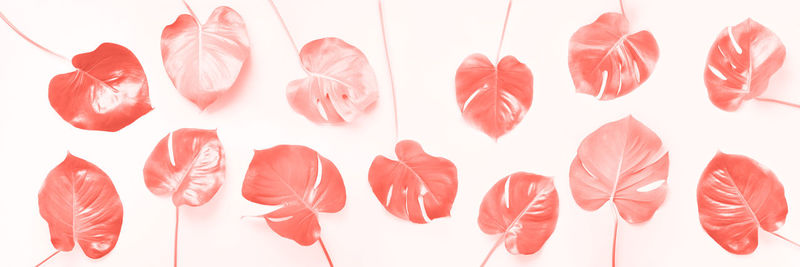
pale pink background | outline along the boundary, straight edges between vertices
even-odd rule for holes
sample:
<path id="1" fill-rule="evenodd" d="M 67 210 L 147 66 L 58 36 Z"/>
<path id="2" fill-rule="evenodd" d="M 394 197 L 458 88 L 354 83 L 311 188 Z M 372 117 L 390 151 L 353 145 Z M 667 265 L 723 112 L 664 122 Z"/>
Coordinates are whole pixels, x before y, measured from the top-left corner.
<path id="1" fill-rule="evenodd" d="M 429 153 L 451 159 L 459 169 L 459 190 L 450 217 L 421 226 L 394 218 L 374 198 L 367 181 L 367 171 L 374 155 L 392 155 L 394 146 L 390 91 L 380 35 L 376 0 L 342 1 L 275 0 L 299 44 L 327 36 L 339 37 L 363 50 L 378 75 L 381 97 L 375 111 L 349 127 L 316 126 L 291 110 L 285 98 L 285 84 L 304 75 L 278 21 L 265 0 L 188 1 L 202 21 L 220 4 L 230 5 L 244 17 L 251 39 L 252 57 L 235 93 L 203 114 L 176 92 L 163 68 L 159 45 L 161 30 L 186 10 L 179 0 L 106 1 L 2 0 L 0 8 L 23 32 L 50 49 L 69 56 L 92 50 L 104 40 L 124 45 L 137 55 L 147 73 L 154 110 L 118 133 L 78 131 L 60 119 L 47 102 L 47 86 L 51 76 L 71 70 L 69 66 L 27 43 L 0 24 L 0 161 L 3 182 L 0 188 L 0 266 L 30 266 L 52 253 L 46 222 L 39 216 L 36 195 L 46 173 L 62 160 L 67 150 L 98 165 L 112 177 L 125 207 L 124 223 L 117 247 L 101 260 L 90 260 L 77 250 L 55 256 L 47 266 L 171 266 L 174 208 L 169 199 L 152 196 L 143 183 L 142 168 L 149 152 L 166 133 L 180 127 L 218 128 L 228 159 L 228 180 L 206 206 L 182 210 L 179 266 L 326 266 L 320 246 L 303 247 L 272 232 L 263 221 L 238 217 L 261 214 L 269 209 L 241 198 L 241 184 L 253 150 L 286 143 L 308 145 L 335 163 L 343 175 L 349 199 L 341 213 L 321 215 L 322 234 L 336 266 L 477 266 L 497 238 L 482 234 L 476 223 L 481 198 L 498 179 L 517 170 L 553 176 L 561 201 L 559 222 L 550 240 L 534 256 L 512 256 L 500 248 L 489 262 L 488 266 L 609 266 L 613 220 L 608 206 L 591 213 L 578 208 L 570 195 L 568 180 L 569 165 L 582 138 L 602 124 L 631 114 L 657 132 L 670 150 L 669 194 L 651 221 L 637 226 L 620 223 L 616 266 L 800 266 L 800 248 L 761 232 L 758 249 L 752 255 L 736 256 L 724 251 L 700 228 L 694 194 L 700 173 L 716 151 L 745 154 L 772 168 L 785 187 L 790 212 L 780 234 L 800 242 L 800 110 L 764 103 L 750 103 L 736 113 L 725 113 L 710 104 L 702 81 L 705 58 L 716 35 L 727 26 L 737 24 L 749 16 L 773 30 L 787 46 L 787 60 L 773 78 L 766 96 L 800 103 L 800 44 L 798 2 L 781 0 L 722 0 L 624 1 L 634 29 L 650 29 L 659 43 L 662 55 L 651 78 L 632 94 L 604 103 L 575 93 L 567 66 L 567 42 L 573 32 L 606 11 L 619 11 L 616 0 L 581 0 L 515 1 L 502 54 L 515 55 L 534 72 L 534 107 L 516 129 L 496 142 L 462 121 L 455 99 L 453 74 L 463 58 L 476 51 L 494 57 L 506 6 L 506 1 L 467 1 L 389 0 L 385 5 L 387 30 L 398 88 L 401 138 L 417 139 Z"/>

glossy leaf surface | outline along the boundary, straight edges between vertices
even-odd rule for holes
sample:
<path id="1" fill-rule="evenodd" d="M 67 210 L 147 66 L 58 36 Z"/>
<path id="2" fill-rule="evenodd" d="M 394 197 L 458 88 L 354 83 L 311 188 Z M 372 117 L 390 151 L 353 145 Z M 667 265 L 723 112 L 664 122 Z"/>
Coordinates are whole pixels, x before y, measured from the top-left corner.
<path id="1" fill-rule="evenodd" d="M 533 77 L 529 68 L 512 56 L 507 56 L 501 59 L 496 68 L 486 56 L 480 54 L 473 54 L 466 58 L 458 68 L 455 79 L 456 87 L 456 96 L 459 107 L 465 120 L 476 126 L 489 136 L 496 139 L 513 129 L 522 119 L 531 106 L 533 95 Z"/>
<path id="2" fill-rule="evenodd" d="M 239 75 L 244 63 L 248 58 L 250 53 L 250 44 L 244 21 L 238 13 L 229 7 L 222 6 L 215 9 L 204 25 L 199 25 L 199 21 L 190 15 L 184 14 L 179 16 L 174 23 L 165 27 L 161 37 L 161 48 L 163 63 L 170 78 L 180 93 L 200 108 L 204 109 L 232 87 Z"/>
<path id="3" fill-rule="evenodd" d="M 697 202 L 701 225 L 705 230 L 718 244 L 731 253 L 740 254 L 751 254 L 758 245 L 758 229 L 761 228 L 769 232 L 774 232 L 784 224 L 788 209 L 783 187 L 773 172 L 754 160 L 745 156 L 737 155 L 731 155 L 718 152 L 716 156 L 709 162 L 699 181 L 697 189 Z"/>
<path id="4" fill-rule="evenodd" d="M 368 177 L 370 185 L 379 202 L 392 214 L 399 218 L 416 223 L 426 223 L 434 219 L 449 216 L 457 191 L 458 183 L 456 165 L 444 158 L 431 156 L 423 151 L 422 147 L 416 141 L 404 140 L 397 143 L 395 149 L 397 160 L 392 160 L 380 155 L 375 157 L 370 167 Z"/>
<path id="5" fill-rule="evenodd" d="M 308 77 L 290 82 L 287 88 L 287 99 L 294 110 L 313 122 L 318 123 L 338 123 L 349 122 L 365 112 L 378 100 L 378 88 L 375 75 L 366 57 L 360 50 L 338 38 L 324 38 L 308 42 L 302 49 L 299 54 L 302 66 Z"/>
<path id="6" fill-rule="evenodd" d="M 278 210 L 262 215 L 271 229 L 283 237 L 293 240 L 302 245 L 307 246 L 315 243 L 320 237 L 320 227 L 317 214 L 321 212 L 334 213 L 339 211 L 345 206 L 346 196 L 345 189 L 341 175 L 333 163 L 310 148 L 294 145 L 280 145 L 264 150 L 257 150 L 254 155 L 246 174 L 242 189 L 242 194 L 244 198 L 252 202 L 265 205 L 282 205 Z"/>
<path id="7" fill-rule="evenodd" d="M 140 63 L 133 53 L 125 47 L 111 43 L 103 43 L 94 51 L 77 55 L 72 59 L 72 63 L 76 70 L 69 73 L 57 75 L 51 79 L 49 86 L 49 101 L 54 110 L 66 121 L 79 129 L 107 131 L 118 131 L 152 110 L 150 103 L 147 79 Z"/>
<path id="8" fill-rule="evenodd" d="M 118 194 L 111 180 L 106 173 L 93 164 L 75 156 L 68 154 L 66 158 L 48 174 L 38 194 L 40 216 L 47 221 L 53 246 L 60 251 L 72 251 L 76 241 L 86 256 L 95 259 L 102 257 L 109 253 L 115 246 L 119 237 L 123 218 L 123 208 Z"/>
<path id="9" fill-rule="evenodd" d="M 216 130 L 188 129 L 180 129 L 162 138 L 151 153 L 146 162 L 143 173 L 146 186 L 154 194 L 161 196 L 170 195 L 175 206 L 187 205 L 192 206 L 198 206 L 206 203 L 213 197 L 225 180 L 225 155 L 224 150 L 218 138 Z"/>
<path id="10" fill-rule="evenodd" d="M 601 100 L 610 100 L 628 94 L 645 82 L 651 76 L 659 56 L 659 50 L 654 36 L 648 31 L 630 32 L 628 19 L 623 15 L 618 13 L 605 13 L 592 23 L 582 27 L 571 36 L 569 43 L 569 50 L 568 63 L 575 87 L 577 92 L 595 96 Z"/>
<path id="11" fill-rule="evenodd" d="M 782 66 L 787 51 L 778 36 L 762 25 L 749 18 L 735 26 L 727 27 L 721 31 L 711 48 L 707 60 L 704 77 L 710 100 L 716 106 L 725 111 L 736 111 L 743 102 L 760 96 L 767 88 L 770 77 Z"/>
<path id="12" fill-rule="evenodd" d="M 481 204 L 478 223 L 483 232 L 491 235 L 500 234 L 507 250 L 513 254 L 532 254 L 538 251 L 554 231 L 558 217 L 559 203 L 558 195 L 551 178 L 534 174 L 522 172 L 518 172 L 505 177 L 496 183 L 485 195 Z"/>
<path id="13" fill-rule="evenodd" d="M 615 205 L 623 219 L 630 223 L 639 223 L 649 220 L 665 199 L 667 191 L 666 181 L 669 167 L 669 156 L 659 137 L 642 123 L 629 116 L 620 120 L 605 124 L 584 138 L 572 163 L 570 171 L 570 186 L 573 197 L 578 205 L 585 210 L 594 211 L 610 200 Z"/>

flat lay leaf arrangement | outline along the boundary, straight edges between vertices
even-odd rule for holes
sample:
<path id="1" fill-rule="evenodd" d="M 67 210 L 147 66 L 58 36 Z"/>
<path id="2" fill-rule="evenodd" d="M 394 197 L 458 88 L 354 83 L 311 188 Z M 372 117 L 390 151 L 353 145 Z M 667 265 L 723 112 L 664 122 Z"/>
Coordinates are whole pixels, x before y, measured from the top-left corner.
<path id="1" fill-rule="evenodd" d="M 480 204 L 477 221 L 480 231 L 497 239 L 480 265 L 484 267 L 501 244 L 512 255 L 529 255 L 539 252 L 556 229 L 560 206 L 555 184 L 569 183 L 570 193 L 577 206 L 591 212 L 608 205 L 614 221 L 610 266 L 615 266 L 619 218 L 630 224 L 642 224 L 654 218 L 667 196 L 670 161 L 668 149 L 659 136 L 642 122 L 630 115 L 604 124 L 581 140 L 566 177 L 550 177 L 522 171 L 506 175 L 489 188 Z M 333 162 L 307 146 L 282 144 L 254 151 L 241 188 L 242 199 L 276 209 L 255 217 L 263 219 L 272 231 L 303 246 L 319 244 L 330 267 L 335 263 L 323 241 L 320 213 L 337 213 L 345 207 L 347 195 L 343 176 Z M 53 76 L 48 85 L 48 100 L 54 111 L 76 129 L 111 132 L 119 131 L 151 111 L 147 78 L 137 57 L 126 46 L 106 42 L 89 52 L 75 55 L 71 60 L 33 41 L 0 13 L 0 18 L 21 37 L 43 51 L 71 64 L 75 71 Z M 748 156 L 717 153 L 701 173 L 696 190 L 699 225 L 722 249 L 734 254 L 753 254 L 761 231 L 800 247 L 797 243 L 775 232 L 785 223 L 789 211 L 784 188 L 775 173 Z M 231 92 L 239 80 L 252 51 L 249 34 L 241 15 L 228 6 L 218 6 L 204 23 L 183 0 L 188 11 L 163 28 L 160 41 L 161 56 L 165 72 L 180 95 L 203 111 Z M 457 165 L 443 152 L 427 153 L 419 142 L 408 139 L 399 141 L 398 106 L 382 0 L 376 2 L 392 97 L 394 122 L 394 155 L 376 155 L 363 177 L 387 215 L 422 226 L 450 218 L 460 183 Z M 98 259 L 112 252 L 119 238 L 123 220 L 123 205 L 111 178 L 97 166 L 68 152 L 66 158 L 48 173 L 38 193 L 39 214 L 48 224 L 52 246 L 57 250 L 36 266 L 44 264 L 59 253 L 71 251 L 77 244 L 88 258 Z M 378 79 L 366 55 L 352 44 L 335 37 L 320 38 L 298 47 L 273 0 L 267 0 L 290 42 L 307 77 L 286 81 L 285 96 L 291 109 L 314 124 L 343 126 L 369 114 L 379 100 Z M 646 30 L 633 31 L 620 0 L 620 12 L 603 13 L 593 22 L 577 29 L 568 41 L 567 61 L 575 92 L 611 102 L 643 86 L 654 73 L 660 51 L 654 35 Z M 513 2 L 509 0 L 494 60 L 480 53 L 468 55 L 455 70 L 455 101 L 464 120 L 496 141 L 520 124 L 533 105 L 533 72 L 515 56 L 500 57 Z M 227 175 L 225 151 L 216 129 L 181 128 L 168 133 L 155 146 L 141 169 L 145 187 L 156 196 L 169 197 L 175 207 L 173 266 L 178 266 L 178 224 L 181 206 L 199 207 L 211 201 L 224 183 Z M 750 18 L 721 30 L 709 51 L 703 76 L 711 104 L 724 111 L 738 111 L 751 99 L 800 108 L 798 104 L 762 97 L 772 77 L 786 59 L 786 48 L 775 33 Z"/>

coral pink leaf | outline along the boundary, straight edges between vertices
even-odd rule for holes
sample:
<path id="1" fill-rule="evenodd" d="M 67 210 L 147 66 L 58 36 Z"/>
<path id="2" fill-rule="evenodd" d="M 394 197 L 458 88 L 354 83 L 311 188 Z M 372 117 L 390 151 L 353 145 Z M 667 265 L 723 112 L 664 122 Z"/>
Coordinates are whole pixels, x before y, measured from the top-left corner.
<path id="1" fill-rule="evenodd" d="M 710 161 L 700 178 L 697 189 L 697 199 L 699 215 L 701 224 L 707 233 L 720 245 L 729 252 L 737 254 L 751 254 L 758 245 L 758 227 L 772 233 L 783 225 L 787 215 L 788 209 L 783 187 L 775 175 L 771 171 L 754 160 L 745 156 L 737 155 L 731 155 L 718 152 L 716 156 Z"/>
<path id="2" fill-rule="evenodd" d="M 229 7 L 222 6 L 215 9 L 204 25 L 198 25 L 199 21 L 190 15 L 183 14 L 178 17 L 174 23 L 165 27 L 161 37 L 161 47 L 163 63 L 168 75 L 180 93 L 200 108 L 204 109 L 232 87 L 250 53 L 250 44 L 244 21 L 238 13 Z"/>
<path id="3" fill-rule="evenodd" d="M 395 149 L 398 160 L 392 160 L 380 155 L 375 157 L 369 169 L 368 178 L 373 191 L 379 202 L 392 214 L 399 218 L 416 223 L 426 223 L 434 219 L 449 216 L 456 194 L 458 185 L 456 166 L 447 159 L 432 156 L 424 152 L 422 148 L 416 141 L 404 140 L 397 143 Z"/>
<path id="4" fill-rule="evenodd" d="M 308 77 L 290 82 L 287 87 L 287 98 L 293 109 L 315 123 L 323 123 L 334 124 L 352 121 L 359 115 L 367 111 L 377 101 L 378 95 L 377 80 L 372 68 L 369 64 L 365 55 L 355 47 L 337 38 L 325 38 L 308 42 L 301 50 L 299 54 L 303 69 L 307 72 Z"/>
<path id="5" fill-rule="evenodd" d="M 486 193 L 481 204 L 478 223 L 483 232 L 490 235 L 501 234 L 500 238 L 505 244 L 506 249 L 513 254 L 532 254 L 538 251 L 554 231 L 558 216 L 559 202 L 558 195 L 551 178 L 534 174 L 522 172 L 518 172 L 505 177 L 499 181 Z"/>
<path id="6" fill-rule="evenodd" d="M 456 87 L 456 98 L 463 117 L 468 121 L 478 127 L 489 136 L 496 139 L 513 129 L 522 119 L 532 104 L 533 88 L 533 77 L 531 72 L 525 64 L 521 63 L 513 56 L 507 56 L 500 60 L 496 68 L 487 57 L 481 54 L 474 54 L 467 57 L 458 68 L 455 79 Z"/>
<path id="7" fill-rule="evenodd" d="M 649 31 L 641 31 L 631 34 L 629 30 L 629 23 L 626 17 L 619 13 L 605 13 L 591 24 L 582 27 L 572 35 L 569 44 L 568 63 L 575 87 L 577 92 L 595 96 L 601 100 L 610 100 L 628 94 L 645 82 L 651 75 L 659 56 L 659 50 L 655 39 Z"/>
<path id="8" fill-rule="evenodd" d="M 668 174 L 669 159 L 668 154 L 659 137 L 642 123 L 632 117 L 628 117 L 604 125 L 586 137 L 579 146 L 577 154 L 571 165 L 570 174 L 570 186 L 573 197 L 579 206 L 585 210 L 594 211 L 610 200 L 620 212 L 620 216 L 629 223 L 639 223 L 649 220 L 665 199 L 667 190 L 666 181 Z"/>
<path id="9" fill-rule="evenodd" d="M 72 63 L 76 70 L 69 73 L 57 75 L 51 79 L 49 86 L 49 96 L 50 104 L 62 118 L 77 128 L 89 130 L 116 131 L 121 129 L 130 124 L 151 110 L 147 80 L 141 64 L 132 52 L 123 46 L 111 43 L 103 43 L 94 51 L 77 55 L 72 59 Z"/>
<path id="10" fill-rule="evenodd" d="M 72 251 L 76 240 L 87 256 L 94 259 L 102 257 L 109 253 L 115 246 L 119 236 L 123 218 L 123 207 L 118 194 L 109 176 L 93 164 L 75 156 L 68 154 L 65 159 L 48 174 L 38 194 L 40 215 L 48 222 L 52 244 L 59 251 Z"/>
<path id="11" fill-rule="evenodd" d="M 318 219 L 318 212 L 336 213 L 344 207 L 346 199 L 346 193 L 341 175 L 333 163 L 313 150 L 305 146 L 289 145 L 280 145 L 264 150 L 257 150 L 249 166 L 243 183 L 242 192 L 243 197 L 252 202 L 265 205 L 283 205 L 278 209 L 263 216 L 270 228 L 281 236 L 295 241 L 301 245 L 307 246 L 315 243 L 320 237 L 320 227 Z"/>
<path id="12" fill-rule="evenodd" d="M 749 18 L 733 27 L 727 27 L 720 32 L 711 48 L 707 59 L 704 77 L 710 100 L 716 106 L 725 111 L 736 111 L 744 101 L 759 97 L 766 89 L 770 78 L 782 65 L 786 54 L 786 50 L 783 44 L 775 34 L 765 27 Z"/>
<path id="13" fill-rule="evenodd" d="M 151 153 L 147 160 L 143 171 L 145 184 L 152 193 L 158 195 L 171 195 L 173 203 L 177 207 L 182 205 L 197 206 L 205 204 L 213 197 L 225 180 L 225 153 L 217 134 L 216 130 L 190 129 L 180 129 L 163 137 Z"/>

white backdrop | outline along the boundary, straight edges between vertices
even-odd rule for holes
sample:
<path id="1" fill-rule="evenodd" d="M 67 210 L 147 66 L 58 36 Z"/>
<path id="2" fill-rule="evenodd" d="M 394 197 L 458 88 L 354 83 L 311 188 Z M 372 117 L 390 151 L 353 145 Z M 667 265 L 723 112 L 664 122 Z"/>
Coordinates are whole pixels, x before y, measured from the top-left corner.
<path id="1" fill-rule="evenodd" d="M 254 150 L 281 144 L 306 144 L 331 160 L 341 170 L 347 190 L 347 204 L 340 213 L 321 215 L 322 236 L 337 266 L 478 266 L 497 238 L 483 234 L 476 225 L 481 198 L 498 179 L 520 170 L 554 177 L 561 204 L 557 228 L 540 252 L 530 256 L 512 256 L 500 247 L 490 259 L 488 266 L 610 266 L 613 215 L 608 205 L 593 213 L 578 208 L 570 194 L 568 180 L 569 165 L 582 138 L 603 124 L 632 114 L 656 132 L 671 152 L 668 199 L 649 222 L 635 226 L 620 222 L 616 266 L 800 266 L 800 249 L 761 230 L 758 249 L 752 255 L 738 256 L 726 252 L 703 231 L 698 219 L 695 192 L 699 175 L 717 151 L 749 155 L 772 169 L 784 185 L 790 210 L 785 225 L 777 233 L 800 242 L 800 110 L 766 103 L 749 103 L 736 113 L 722 112 L 709 102 L 702 78 L 706 55 L 718 32 L 750 16 L 777 33 L 789 51 L 784 65 L 772 78 L 766 96 L 800 103 L 800 40 L 797 2 L 782 0 L 683 0 L 661 1 L 625 0 L 625 8 L 634 30 L 649 29 L 657 39 L 662 54 L 650 79 L 631 94 L 606 103 L 575 93 L 567 65 L 567 42 L 574 31 L 606 12 L 619 10 L 616 0 L 515 1 L 502 53 L 513 55 L 530 67 L 534 75 L 534 105 L 519 126 L 497 142 L 463 122 L 455 100 L 454 79 L 456 68 L 466 56 L 477 51 L 494 58 L 507 1 L 468 1 L 388 0 L 384 7 L 399 104 L 400 138 L 418 140 L 429 153 L 451 159 L 458 168 L 459 187 L 451 216 L 422 226 L 397 219 L 384 210 L 372 193 L 366 177 L 370 163 L 377 154 L 393 157 L 394 145 L 391 94 L 380 34 L 376 0 L 329 1 L 275 0 L 299 46 L 321 37 L 339 37 L 364 51 L 379 78 L 381 97 L 374 111 L 348 127 L 316 126 L 290 109 L 285 97 L 285 84 L 304 75 L 284 32 L 266 0 L 192 0 L 188 2 L 203 22 L 217 5 L 228 5 L 243 15 L 251 38 L 252 56 L 233 92 L 203 113 L 176 92 L 162 65 L 159 42 L 162 29 L 186 11 L 180 0 L 74 0 L 1 0 L 0 8 L 23 32 L 50 49 L 69 56 L 94 50 L 101 42 L 116 42 L 135 52 L 147 75 L 154 110 L 118 133 L 77 130 L 59 118 L 48 104 L 47 87 L 52 76 L 71 71 L 71 66 L 25 42 L 4 25 L 0 25 L 0 161 L 2 173 L 0 191 L 0 266 L 31 266 L 53 252 L 46 223 L 38 214 L 37 193 L 47 173 L 70 152 L 101 167 L 112 179 L 124 204 L 124 223 L 116 249 L 100 260 L 90 260 L 78 249 L 55 256 L 46 266 L 171 266 L 174 207 L 169 199 L 153 196 L 143 184 L 143 163 L 157 142 L 170 131 L 183 127 L 217 128 L 227 154 L 228 178 L 216 196 L 203 207 L 181 209 L 179 266 L 326 266 L 319 244 L 303 247 L 272 232 L 261 219 L 239 219 L 243 215 L 263 214 L 269 209 L 241 198 L 241 183 Z"/>

